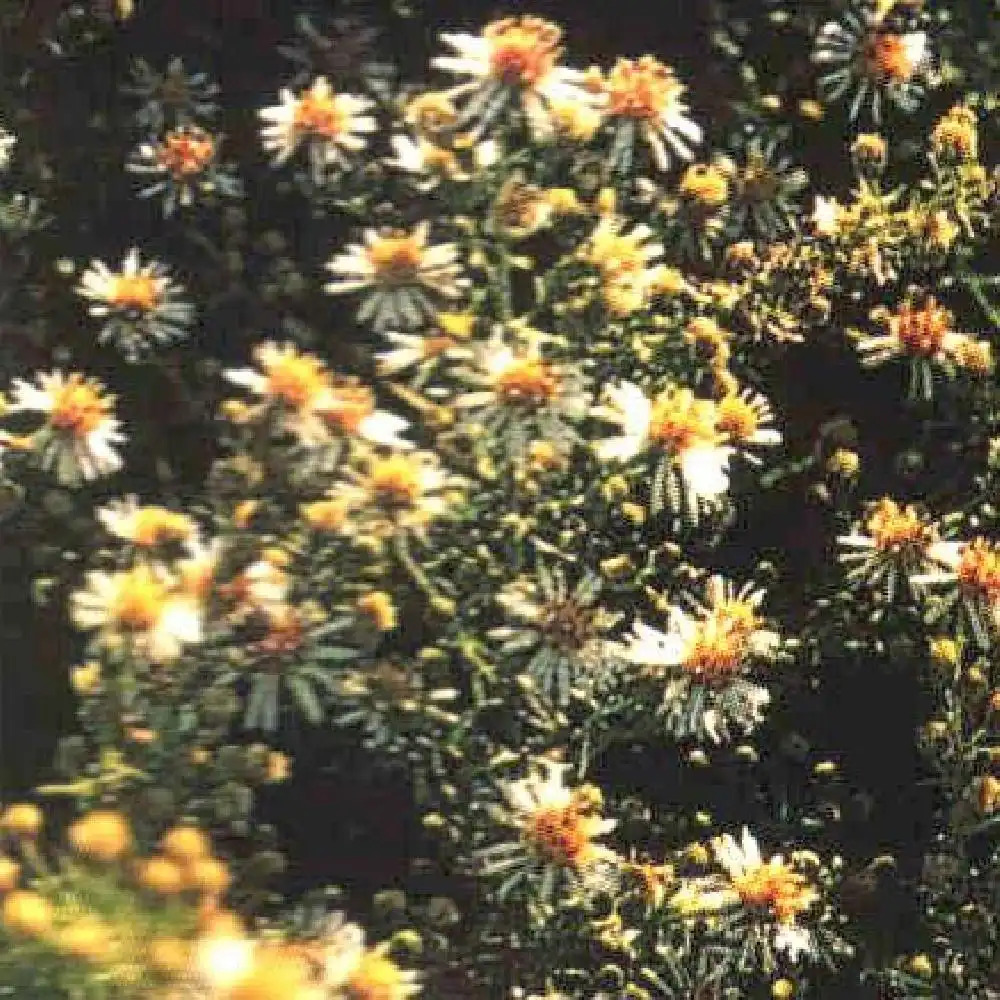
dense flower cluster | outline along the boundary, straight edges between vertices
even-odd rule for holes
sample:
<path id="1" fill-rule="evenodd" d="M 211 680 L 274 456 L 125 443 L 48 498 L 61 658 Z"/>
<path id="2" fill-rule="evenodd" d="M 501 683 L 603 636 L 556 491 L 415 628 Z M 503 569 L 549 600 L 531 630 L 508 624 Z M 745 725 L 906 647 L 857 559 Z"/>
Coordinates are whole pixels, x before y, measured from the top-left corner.
<path id="1" fill-rule="evenodd" d="M 137 4 L 75 4 L 42 28 L 51 60 L 104 60 L 131 107 L 92 107 L 85 126 L 107 147 L 127 136 L 128 157 L 54 156 L 44 129 L 46 64 L 0 43 L 0 515 L 25 591 L 63 617 L 80 657 L 67 671 L 79 718 L 35 798 L 67 798 L 65 849 L 42 842 L 42 808 L 23 800 L 0 809 L 0 994 L 71 1000 L 399 1000 L 432 997 L 724 1000 L 848 995 L 995 1000 L 1000 801 L 1000 399 L 996 384 L 998 188 L 995 59 L 971 0 L 947 12 L 916 0 L 770 1 L 753 18 L 710 4 L 718 72 L 735 90 L 710 94 L 653 52 L 572 66 L 572 30 L 530 13 L 434 33 L 426 84 L 409 84 L 368 57 L 378 33 L 351 19 L 301 13 L 287 55 L 296 67 L 243 101 L 174 57 L 160 70 L 136 54 L 119 60 Z M 935 793 L 931 844 L 874 833 L 860 850 L 843 822 L 875 796 L 847 785 L 834 749 L 876 700 L 890 741 L 904 704 L 929 706 L 916 734 Z M 301 769 L 336 774 L 330 851 L 343 885 L 283 900 L 313 805 L 272 825 L 268 786 L 283 783 Z M 367 902 L 356 858 L 392 824 L 405 833 L 408 870 Z M 904 873 L 920 928 L 871 914 L 880 880 Z M 400 779 L 393 809 L 354 807 L 343 790 L 353 779 L 375 792 Z M 96 189 L 76 231 L 65 196 L 79 172 Z M 111 259 L 95 218 L 125 202 Z M 792 68 L 752 64 L 779 46 Z M 863 695 L 838 695 L 861 673 Z"/>

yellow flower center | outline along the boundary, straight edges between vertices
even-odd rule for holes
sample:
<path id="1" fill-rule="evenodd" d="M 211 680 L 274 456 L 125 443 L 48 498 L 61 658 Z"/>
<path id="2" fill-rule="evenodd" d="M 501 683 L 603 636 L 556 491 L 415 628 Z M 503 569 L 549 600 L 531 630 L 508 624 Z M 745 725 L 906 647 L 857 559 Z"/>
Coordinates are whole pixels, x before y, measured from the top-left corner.
<path id="1" fill-rule="evenodd" d="M 133 309 L 148 313 L 157 307 L 161 299 L 159 282 L 153 275 L 139 275 L 118 274 L 111 277 L 106 295 L 107 302 L 120 308 Z"/>
<path id="2" fill-rule="evenodd" d="M 608 110 L 610 114 L 646 121 L 656 121 L 672 106 L 676 104 L 685 88 L 677 79 L 672 70 L 651 55 L 645 55 L 636 61 L 619 57 L 604 83 L 604 88 L 609 100 Z"/>
<path id="3" fill-rule="evenodd" d="M 539 17 L 525 16 L 501 19 L 486 26 L 483 33 L 489 47 L 489 67 L 492 76 L 505 84 L 522 86 L 530 88 L 538 85 L 552 70 L 561 52 L 559 45 L 562 35 L 561 28 Z"/>
<path id="4" fill-rule="evenodd" d="M 168 588 L 148 567 L 139 566 L 120 575 L 110 608 L 112 617 L 119 626 L 130 631 L 147 631 L 154 627 L 159 618 L 168 595 Z"/>
<path id="5" fill-rule="evenodd" d="M 110 399 L 102 395 L 99 388 L 95 385 L 84 382 L 82 376 L 72 374 L 66 383 L 56 389 L 53 395 L 50 422 L 55 429 L 69 433 L 78 438 L 83 438 L 97 430 L 108 418 L 111 403 Z"/>
<path id="6" fill-rule="evenodd" d="M 403 973 L 391 959 L 376 951 L 370 949 L 364 955 L 348 979 L 346 985 L 346 995 L 349 1000 L 401 1000 L 404 982 Z"/>
<path id="7" fill-rule="evenodd" d="M 423 264 L 424 248 L 417 235 L 405 234 L 380 237 L 367 251 L 377 280 L 384 284 L 396 285 L 412 283 L 416 280 Z"/>
<path id="8" fill-rule="evenodd" d="M 697 630 L 685 652 L 683 663 L 683 669 L 696 678 L 707 682 L 724 681 L 740 669 L 744 657 L 747 635 L 744 630 L 721 616 L 712 616 L 703 622 L 698 623 Z"/>
<path id="9" fill-rule="evenodd" d="M 316 135 L 325 139 L 335 139 L 349 130 L 350 116 L 337 96 L 317 82 L 298 98 L 294 111 L 293 122 L 296 131 Z"/>
<path id="10" fill-rule="evenodd" d="M 940 306 L 933 297 L 929 297 L 922 305 L 918 306 L 908 302 L 901 305 L 896 312 L 888 317 L 889 330 L 907 353 L 919 357 L 933 357 L 941 350 L 945 337 L 952 331 L 953 317 L 949 310 Z"/>
<path id="11" fill-rule="evenodd" d="M 540 406 L 552 400 L 560 389 L 560 380 L 552 366 L 539 359 L 515 359 L 496 376 L 496 391 L 511 405 Z"/>
<path id="12" fill-rule="evenodd" d="M 685 172 L 680 183 L 680 191 L 682 195 L 706 208 L 717 208 L 725 202 L 729 193 L 729 185 L 727 176 L 716 165 L 692 164 Z"/>
<path id="13" fill-rule="evenodd" d="M 326 384 L 327 377 L 324 364 L 319 358 L 308 354 L 299 354 L 292 349 L 266 357 L 262 362 L 266 372 L 267 382 L 266 392 L 269 396 L 294 409 L 300 409 L 312 402 Z"/>
<path id="14" fill-rule="evenodd" d="M 192 529 L 189 519 L 183 515 L 158 506 L 147 506 L 139 509 L 135 512 L 132 530 L 132 541 L 137 545 L 145 547 L 153 547 L 172 541 L 182 540 L 190 536 Z"/>
<path id="15" fill-rule="evenodd" d="M 782 862 L 771 860 L 736 876 L 732 877 L 732 885 L 746 905 L 763 908 L 769 908 L 780 922 L 787 922 L 793 919 L 797 913 L 807 908 L 812 901 L 814 893 L 807 885 L 806 878 Z"/>
<path id="16" fill-rule="evenodd" d="M 215 143 L 209 135 L 199 130 L 176 130 L 167 134 L 164 141 L 157 150 L 157 159 L 161 167 L 177 178 L 200 173 L 211 163 L 215 155 Z"/>
<path id="17" fill-rule="evenodd" d="M 862 58 L 866 69 L 871 76 L 880 81 L 900 83 L 909 80 L 913 75 L 917 67 L 914 51 L 907 36 L 891 32 L 876 31 L 870 36 L 865 44 Z"/>
<path id="18" fill-rule="evenodd" d="M 758 415 L 753 405 L 749 402 L 737 395 L 728 395 L 719 401 L 717 412 L 717 426 L 720 431 L 726 434 L 731 441 L 737 443 L 745 443 L 751 440 L 757 432 L 759 425 Z"/>
<path id="19" fill-rule="evenodd" d="M 866 528 L 873 540 L 877 549 L 884 551 L 895 551 L 908 548 L 923 548 L 932 541 L 933 532 L 912 505 L 902 507 L 889 497 L 883 497 L 877 504 L 867 520 Z"/>
<path id="20" fill-rule="evenodd" d="M 418 468 L 404 455 L 396 455 L 388 458 L 376 460 L 371 470 L 370 477 L 371 487 L 377 501 L 383 506 L 389 508 L 415 507 L 422 493 L 422 487 Z"/>
<path id="21" fill-rule="evenodd" d="M 586 817 L 576 802 L 572 802 L 566 806 L 540 808 L 530 818 L 526 832 L 527 838 L 535 850 L 547 861 L 567 867 L 579 867 L 588 854 L 591 846 Z"/>
<path id="22" fill-rule="evenodd" d="M 716 431 L 716 405 L 710 400 L 696 398 L 690 389 L 681 388 L 663 392 L 653 403 L 650 419 L 649 434 L 651 440 L 675 455 L 695 446 L 716 444 L 718 439 Z"/>

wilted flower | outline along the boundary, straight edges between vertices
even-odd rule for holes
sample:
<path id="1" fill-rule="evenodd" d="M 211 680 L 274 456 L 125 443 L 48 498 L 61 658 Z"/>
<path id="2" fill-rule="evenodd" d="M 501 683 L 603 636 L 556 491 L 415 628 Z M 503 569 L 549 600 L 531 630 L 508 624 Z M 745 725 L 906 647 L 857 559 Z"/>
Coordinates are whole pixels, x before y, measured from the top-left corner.
<path id="1" fill-rule="evenodd" d="M 744 735 L 762 720 L 762 712 L 771 700 L 768 691 L 745 677 L 758 661 L 767 659 L 781 640 L 778 635 L 765 627 L 758 610 L 765 593 L 749 584 L 739 589 L 717 575 L 709 580 L 706 604 L 696 603 L 694 615 L 676 606 L 670 607 L 667 617 L 668 630 L 664 633 L 637 620 L 630 637 L 620 650 L 623 660 L 643 668 L 644 675 L 664 685 L 660 709 L 673 735 L 679 738 L 707 736 L 718 744 L 734 730 Z"/>
<path id="2" fill-rule="evenodd" d="M 369 289 L 370 294 L 358 310 L 357 319 L 360 324 L 370 322 L 380 332 L 395 328 L 412 329 L 435 316 L 434 299 L 438 297 L 453 301 L 459 299 L 469 281 L 462 277 L 455 243 L 445 243 L 427 246 L 430 224 L 422 221 L 410 232 L 380 233 L 374 229 L 365 230 L 363 244 L 352 244 L 325 265 L 336 277 L 323 287 L 328 294 L 340 294 Z"/>
<path id="3" fill-rule="evenodd" d="M 612 160 L 617 170 L 627 171 L 633 159 L 635 138 L 641 138 L 650 148 L 656 168 L 661 171 L 667 170 L 673 157 L 689 161 L 693 156 L 692 146 L 698 144 L 702 137 L 701 127 L 690 118 L 684 96 L 686 88 L 677 78 L 672 70 L 650 54 L 637 59 L 619 58 L 605 78 L 595 84 L 602 98 L 601 106 L 613 134 Z"/>
<path id="4" fill-rule="evenodd" d="M 367 97 L 334 93 L 326 77 L 318 76 L 310 87 L 297 94 L 283 88 L 280 93 L 281 104 L 261 109 L 258 113 L 264 124 L 260 132 L 264 150 L 273 155 L 273 166 L 283 165 L 304 143 L 307 147 L 312 178 L 317 183 L 321 183 L 329 166 L 346 166 L 349 162 L 348 156 L 364 149 L 367 136 L 377 131 L 377 121 L 370 113 L 374 108 L 374 102 Z"/>
<path id="5" fill-rule="evenodd" d="M 136 59 L 132 65 L 130 83 L 122 87 L 122 91 L 141 100 L 144 104 L 136 115 L 136 121 L 139 126 L 157 132 L 164 129 L 212 119 L 217 111 L 215 99 L 219 92 L 218 85 L 210 81 L 205 72 L 188 74 L 181 59 L 175 56 L 169 62 L 163 74 L 158 73 L 143 59 Z"/>
<path id="6" fill-rule="evenodd" d="M 534 139 L 549 138 L 554 130 L 552 103 L 562 101 L 590 102 L 589 94 L 582 86 L 584 72 L 558 65 L 562 30 L 556 25 L 533 15 L 500 19 L 487 24 L 480 34 L 444 32 L 439 37 L 458 55 L 434 57 L 431 61 L 432 67 L 472 79 L 447 91 L 445 95 L 449 100 L 462 98 L 457 127 L 466 128 L 471 125 L 473 137 L 478 137 L 512 106 L 522 108 Z"/>
<path id="7" fill-rule="evenodd" d="M 120 271 L 112 271 L 101 261 L 95 260 L 83 274 L 77 292 L 90 302 L 89 314 L 105 321 L 97 341 L 114 343 L 129 361 L 139 360 L 153 348 L 183 339 L 194 319 L 194 307 L 183 298 L 183 289 L 171 280 L 165 267 L 154 261 L 141 265 L 138 248 L 133 248 L 125 255 Z"/>
<path id="8" fill-rule="evenodd" d="M 38 386 L 21 379 L 12 382 L 13 394 L 7 411 L 37 411 L 47 415 L 46 424 L 34 435 L 34 447 L 40 456 L 43 467 L 54 471 L 60 484 L 74 486 L 81 480 L 92 480 L 121 469 L 122 462 L 115 446 L 124 442 L 125 437 L 114 414 L 114 397 L 107 394 L 101 384 L 78 373 L 63 374 L 57 371 L 37 374 Z"/>
<path id="9" fill-rule="evenodd" d="M 812 56 L 814 63 L 830 69 L 818 78 L 820 91 L 825 100 L 834 101 L 851 92 L 849 115 L 853 121 L 864 107 L 870 107 L 873 120 L 877 122 L 881 117 L 883 101 L 887 100 L 907 112 L 915 110 L 924 92 L 930 61 L 927 32 L 906 24 L 887 20 L 886 12 L 859 1 L 837 21 L 826 22 L 820 30 Z"/>
<path id="10" fill-rule="evenodd" d="M 501 640 L 500 654 L 505 657 L 528 656 L 525 668 L 543 691 L 561 704 L 567 704 L 573 687 L 601 681 L 600 672 L 608 668 L 615 656 L 615 647 L 606 637 L 622 616 L 607 612 L 598 602 L 601 586 L 600 577 L 586 571 L 571 589 L 564 575 L 558 568 L 550 569 L 539 563 L 534 578 L 521 578 L 498 594 L 497 601 L 519 624 L 502 626 L 490 630 L 490 637 Z"/>
<path id="11" fill-rule="evenodd" d="M 615 852 L 597 841 L 617 826 L 615 821 L 600 816 L 600 793 L 589 786 L 568 787 L 565 783 L 568 765 L 542 758 L 536 760 L 530 774 L 524 779 L 507 783 L 501 788 L 507 804 L 502 815 L 503 823 L 517 833 L 517 839 L 506 840 L 480 851 L 484 874 L 501 876 L 505 879 L 496 893 L 501 898 L 521 883 L 536 889 L 543 898 L 552 895 L 562 878 L 587 888 L 600 883 L 616 860 Z"/>

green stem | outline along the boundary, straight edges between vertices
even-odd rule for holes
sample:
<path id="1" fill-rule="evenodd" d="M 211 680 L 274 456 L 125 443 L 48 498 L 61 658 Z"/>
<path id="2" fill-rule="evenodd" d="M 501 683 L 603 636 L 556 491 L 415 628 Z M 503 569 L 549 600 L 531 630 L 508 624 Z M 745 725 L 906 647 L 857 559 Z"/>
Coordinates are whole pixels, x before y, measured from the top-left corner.
<path id="1" fill-rule="evenodd" d="M 453 615 L 455 611 L 454 601 L 439 592 L 422 568 L 416 563 L 409 549 L 405 535 L 399 534 L 394 537 L 394 552 L 400 563 L 410 576 L 413 581 L 425 595 L 434 609 L 445 615 Z"/>

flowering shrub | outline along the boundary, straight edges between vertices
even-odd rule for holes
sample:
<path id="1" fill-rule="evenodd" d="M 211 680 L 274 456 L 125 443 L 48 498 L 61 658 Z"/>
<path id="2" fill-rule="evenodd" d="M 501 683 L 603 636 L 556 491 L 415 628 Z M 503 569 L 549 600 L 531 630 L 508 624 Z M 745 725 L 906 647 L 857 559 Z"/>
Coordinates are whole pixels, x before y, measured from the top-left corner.
<path id="1" fill-rule="evenodd" d="M 762 3 L 753 14 L 709 3 L 700 43 L 714 54 L 709 95 L 665 53 L 578 59 L 571 23 L 520 13 L 435 32 L 415 82 L 401 66 L 421 11 L 268 14 L 214 1 L 187 23 L 149 0 L 0 7 L 0 429 L 3 531 L 32 630 L 57 621 L 76 720 L 47 765 L 5 788 L 0 825 L 0 988 L 17 997 L 389 1000 L 428 998 L 999 998 L 1000 636 L 1000 402 L 992 350 L 999 317 L 997 142 L 1000 7 L 982 0 Z M 256 26 L 252 88 L 232 66 L 216 81 L 198 53 L 221 54 L 246 22 Z M 390 826 L 407 841 L 373 881 L 362 874 Z M 318 831 L 330 856 L 352 836 L 354 854 L 313 870 L 301 852 Z M 389 790 L 390 807 L 364 806 L 360 788 Z"/>

